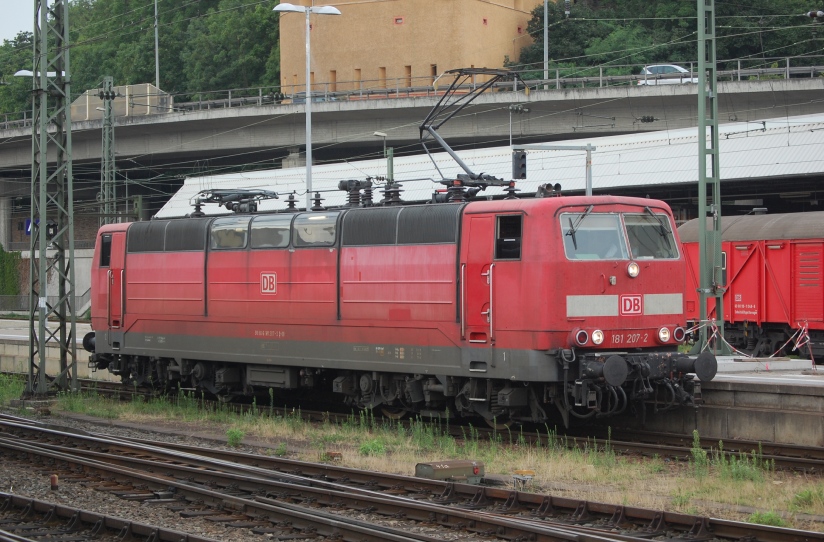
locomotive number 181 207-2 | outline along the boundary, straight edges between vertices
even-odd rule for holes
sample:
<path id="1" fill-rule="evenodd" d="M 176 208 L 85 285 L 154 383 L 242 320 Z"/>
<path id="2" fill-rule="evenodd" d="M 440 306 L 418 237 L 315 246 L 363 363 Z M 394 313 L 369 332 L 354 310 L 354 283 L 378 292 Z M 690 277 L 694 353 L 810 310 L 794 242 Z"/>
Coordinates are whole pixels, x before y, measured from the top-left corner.
<path id="1" fill-rule="evenodd" d="M 647 344 L 649 340 L 649 333 L 611 333 L 611 341 L 613 345 L 625 345 L 623 344 L 642 345 Z"/>

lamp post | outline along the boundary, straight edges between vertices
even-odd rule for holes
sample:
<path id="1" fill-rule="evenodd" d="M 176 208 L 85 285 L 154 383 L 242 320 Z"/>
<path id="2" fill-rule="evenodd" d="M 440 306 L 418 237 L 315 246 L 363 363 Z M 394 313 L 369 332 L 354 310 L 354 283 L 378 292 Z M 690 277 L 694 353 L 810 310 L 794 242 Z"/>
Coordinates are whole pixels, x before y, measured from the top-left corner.
<path id="1" fill-rule="evenodd" d="M 519 104 L 510 104 L 508 110 L 509 108 L 509 142 L 510 148 L 512 145 L 512 116 L 513 112 L 520 114 L 528 113 L 530 109 Z"/>
<path id="2" fill-rule="evenodd" d="M 315 13 L 321 15 L 341 15 L 341 13 L 337 8 L 330 6 L 297 6 L 290 3 L 281 3 L 272 10 L 279 12 L 301 12 L 305 13 L 305 42 L 306 60 L 305 64 L 306 90 L 305 103 L 306 125 L 306 211 L 311 210 L 312 174 L 311 170 L 312 164 L 311 121 L 311 111 L 312 103 L 311 96 L 310 67 L 311 61 L 310 50 L 310 14 Z"/>
<path id="3" fill-rule="evenodd" d="M 393 164 L 393 148 L 391 147 L 387 150 L 386 143 L 387 133 L 376 131 L 372 134 L 376 137 L 380 137 L 383 138 L 383 155 L 387 160 L 387 178 L 390 183 L 394 181 Z"/>

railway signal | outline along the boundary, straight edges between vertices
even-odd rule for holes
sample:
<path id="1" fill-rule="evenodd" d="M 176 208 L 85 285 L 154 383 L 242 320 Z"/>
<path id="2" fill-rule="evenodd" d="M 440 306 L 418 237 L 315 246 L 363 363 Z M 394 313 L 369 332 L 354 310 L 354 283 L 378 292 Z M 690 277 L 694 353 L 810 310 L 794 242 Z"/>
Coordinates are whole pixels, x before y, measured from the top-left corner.
<path id="1" fill-rule="evenodd" d="M 513 151 L 512 156 L 512 179 L 527 179 L 526 160 L 526 151 Z"/>

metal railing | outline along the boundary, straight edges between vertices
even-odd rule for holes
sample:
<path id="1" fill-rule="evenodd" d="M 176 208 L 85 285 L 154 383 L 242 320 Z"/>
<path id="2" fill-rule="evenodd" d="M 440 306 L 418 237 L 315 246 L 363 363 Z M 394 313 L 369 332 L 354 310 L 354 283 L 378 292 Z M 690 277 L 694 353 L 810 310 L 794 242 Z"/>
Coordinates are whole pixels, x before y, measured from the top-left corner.
<path id="1" fill-rule="evenodd" d="M 0 313 L 15 313 L 28 314 L 30 311 L 30 297 L 27 295 L 0 295 Z M 74 304 L 76 315 L 80 315 L 80 311 L 85 312 L 90 302 L 91 291 L 88 288 L 81 296 L 74 296 Z M 59 300 L 58 296 L 47 296 L 47 302 L 53 307 Z"/>
<path id="2" fill-rule="evenodd" d="M 560 89 L 573 87 L 592 88 L 633 85 L 643 81 L 686 78 L 691 79 L 697 77 L 697 61 L 675 62 L 688 70 L 689 74 L 646 76 L 640 74 L 644 65 L 634 64 L 587 67 L 553 67 L 549 79 L 535 78 L 541 70 L 520 70 L 525 85 L 532 89 Z M 241 88 L 194 93 L 181 93 L 172 95 L 173 107 L 156 114 L 255 106 L 295 104 L 305 103 L 305 85 L 287 85 L 282 87 L 274 86 Z M 438 96 L 442 94 L 432 76 L 371 80 L 320 82 L 313 85 L 312 102 L 327 102 Z M 809 78 L 824 75 L 824 56 L 799 56 L 770 58 L 721 60 L 716 63 L 718 80 L 740 81 L 769 79 Z M 0 130 L 31 127 L 31 112 L 0 114 Z M 508 91 L 523 90 L 523 85 L 508 82 L 495 85 L 493 91 Z"/>
<path id="3" fill-rule="evenodd" d="M 28 251 L 30 248 L 30 241 L 18 241 L 16 242 L 10 242 L 6 248 L 6 250 L 13 251 Z M 75 250 L 88 249 L 93 249 L 95 241 L 94 239 L 89 239 L 87 240 L 75 240 Z"/>

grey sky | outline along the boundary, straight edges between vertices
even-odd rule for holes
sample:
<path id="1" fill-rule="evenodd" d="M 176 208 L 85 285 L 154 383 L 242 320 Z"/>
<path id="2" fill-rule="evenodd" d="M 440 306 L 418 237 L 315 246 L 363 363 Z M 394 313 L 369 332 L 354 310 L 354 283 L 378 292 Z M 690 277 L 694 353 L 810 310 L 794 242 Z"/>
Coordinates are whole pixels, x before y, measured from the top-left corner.
<path id="1" fill-rule="evenodd" d="M 0 0 L 0 28 L 0 43 L 4 40 L 9 40 L 13 38 L 21 31 L 27 31 L 31 32 L 33 27 L 33 18 L 34 2 L 31 0 Z"/>

